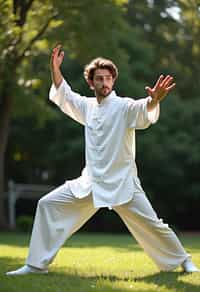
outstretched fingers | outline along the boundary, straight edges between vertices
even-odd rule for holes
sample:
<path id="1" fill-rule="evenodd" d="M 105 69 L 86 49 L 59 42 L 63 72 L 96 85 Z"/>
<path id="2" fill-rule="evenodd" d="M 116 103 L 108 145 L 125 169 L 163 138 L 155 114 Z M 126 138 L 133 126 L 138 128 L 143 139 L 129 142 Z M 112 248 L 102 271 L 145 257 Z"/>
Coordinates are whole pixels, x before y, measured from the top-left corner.
<path id="1" fill-rule="evenodd" d="M 176 85 L 176 83 L 173 83 L 165 89 L 168 91 L 169 91 L 173 89 Z"/>
<path id="2" fill-rule="evenodd" d="M 161 87 L 166 88 L 169 86 L 170 86 L 171 82 L 172 84 L 173 78 L 173 77 L 169 75 L 167 75 L 164 79 L 161 84 Z"/>
<path id="3" fill-rule="evenodd" d="M 175 84 L 177 83 L 173 82 L 173 77 L 171 75 L 167 75 L 162 82 L 160 86 L 161 86 L 162 90 L 163 90 L 167 93 L 171 90 L 177 85 Z"/>
<path id="4" fill-rule="evenodd" d="M 164 75 L 160 75 L 157 81 L 156 80 L 156 85 L 155 83 L 154 88 L 156 88 L 160 86 L 163 81 L 164 77 Z"/>

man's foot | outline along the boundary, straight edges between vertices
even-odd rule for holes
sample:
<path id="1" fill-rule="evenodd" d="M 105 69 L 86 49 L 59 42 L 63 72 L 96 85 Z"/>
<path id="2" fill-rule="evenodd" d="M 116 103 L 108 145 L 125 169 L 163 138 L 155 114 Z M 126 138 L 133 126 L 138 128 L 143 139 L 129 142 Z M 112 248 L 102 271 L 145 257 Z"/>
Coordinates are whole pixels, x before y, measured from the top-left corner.
<path id="1" fill-rule="evenodd" d="M 190 259 L 186 259 L 182 264 L 182 269 L 183 267 L 184 272 L 191 273 L 196 272 L 200 272 L 200 269 L 199 269 L 194 265 Z"/>
<path id="2" fill-rule="evenodd" d="M 26 265 L 24 266 L 23 267 L 16 270 L 12 271 L 6 273 L 7 276 L 24 275 L 32 273 L 39 274 L 47 274 L 48 272 L 48 270 L 35 268 L 27 265 Z"/>

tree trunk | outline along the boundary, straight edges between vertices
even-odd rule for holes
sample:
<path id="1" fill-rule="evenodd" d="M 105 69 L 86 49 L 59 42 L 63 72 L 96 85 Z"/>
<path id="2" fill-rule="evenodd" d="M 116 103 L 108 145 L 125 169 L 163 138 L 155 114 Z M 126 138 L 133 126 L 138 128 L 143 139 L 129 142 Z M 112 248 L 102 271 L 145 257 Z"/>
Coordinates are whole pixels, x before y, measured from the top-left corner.
<path id="1" fill-rule="evenodd" d="M 12 98 L 9 96 L 5 97 L 2 96 L 0 99 L 2 101 L 0 105 L 0 230 L 8 228 L 8 224 L 7 222 L 5 208 L 4 187 L 4 172 L 5 154 L 7 146 L 9 132 L 9 128 L 11 116 L 12 106 Z"/>

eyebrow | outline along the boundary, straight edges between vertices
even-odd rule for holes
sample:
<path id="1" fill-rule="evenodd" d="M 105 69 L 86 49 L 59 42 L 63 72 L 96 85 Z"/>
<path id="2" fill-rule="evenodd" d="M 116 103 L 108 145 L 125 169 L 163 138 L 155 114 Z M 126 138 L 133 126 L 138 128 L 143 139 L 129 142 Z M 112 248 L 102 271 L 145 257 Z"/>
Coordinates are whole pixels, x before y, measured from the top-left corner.
<path id="1" fill-rule="evenodd" d="M 111 74 L 104 74 L 106 75 L 102 74 L 95 74 L 95 76 L 102 77 L 100 76 L 106 77 L 104 76 L 109 76 L 109 77 L 113 75 Z"/>

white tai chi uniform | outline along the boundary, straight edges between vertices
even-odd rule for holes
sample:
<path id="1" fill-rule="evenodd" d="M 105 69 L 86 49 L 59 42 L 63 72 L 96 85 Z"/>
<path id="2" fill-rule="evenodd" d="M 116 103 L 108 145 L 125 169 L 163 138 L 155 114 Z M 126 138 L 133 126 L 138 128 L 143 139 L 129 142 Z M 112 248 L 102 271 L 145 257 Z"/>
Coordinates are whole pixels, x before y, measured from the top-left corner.
<path id="1" fill-rule="evenodd" d="M 52 85 L 50 92 L 50 100 L 57 104 L 64 113 L 85 126 L 86 161 L 86 165 L 80 177 L 69 181 L 40 199 L 38 203 L 32 234 L 27 264 L 39 268 L 45 268 L 51 263 L 59 249 L 69 237 L 77 230 L 101 207 L 107 207 L 116 211 L 125 223 L 132 234 L 161 270 L 172 270 L 185 261 L 189 256 L 184 249 L 173 231 L 157 217 L 140 184 L 135 163 L 135 129 L 143 129 L 156 122 L 159 116 L 159 105 L 151 112 L 147 112 L 147 103 L 150 97 L 134 100 L 130 98 L 123 98 L 116 95 L 113 90 L 99 105 L 96 98 L 83 97 L 73 91 L 64 79 L 58 90 Z"/>

